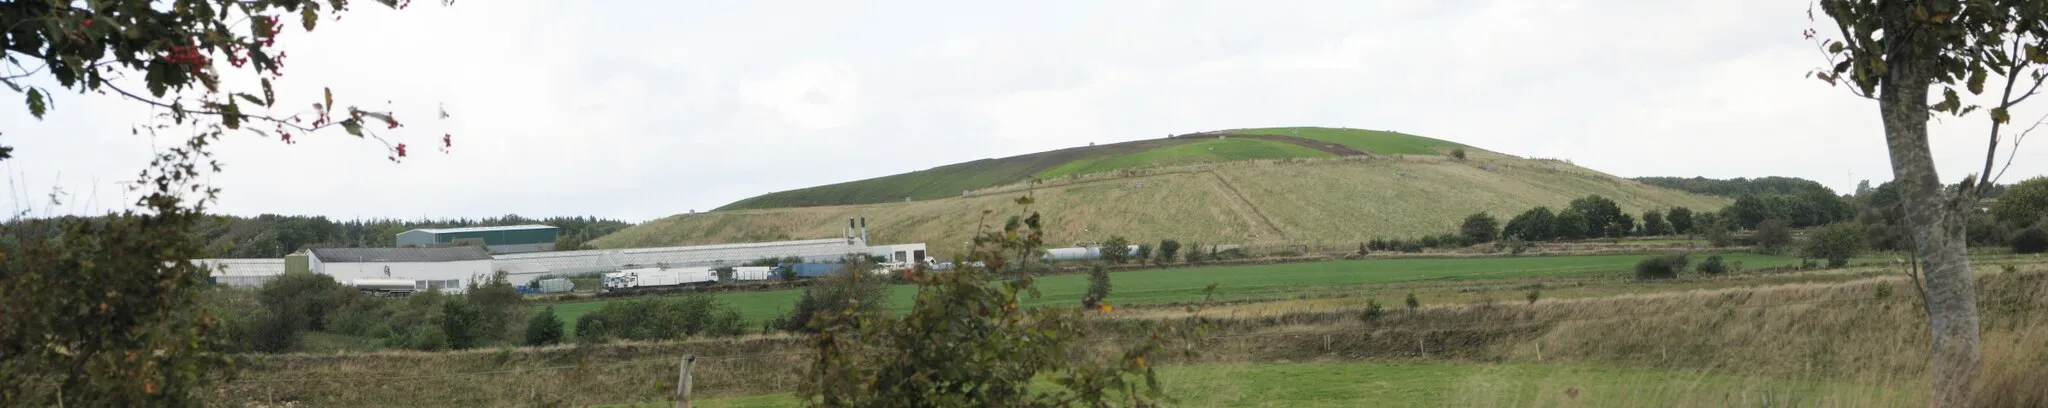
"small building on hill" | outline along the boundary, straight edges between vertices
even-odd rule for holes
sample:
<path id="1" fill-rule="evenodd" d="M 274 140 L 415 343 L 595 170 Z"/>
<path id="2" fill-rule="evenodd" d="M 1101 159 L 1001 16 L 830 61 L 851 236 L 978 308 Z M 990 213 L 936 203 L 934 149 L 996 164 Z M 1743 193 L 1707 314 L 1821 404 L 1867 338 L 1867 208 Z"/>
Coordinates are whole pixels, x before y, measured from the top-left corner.
<path id="1" fill-rule="evenodd" d="M 440 289 L 445 292 L 461 293 L 473 279 L 487 279 L 494 273 L 492 256 L 483 247 L 471 246 L 422 248 L 317 248 L 308 250 L 307 264 L 311 272 L 329 275 L 345 285 L 357 279 L 401 279 L 414 280 L 417 290 Z"/>
<path id="2" fill-rule="evenodd" d="M 512 226 L 415 229 L 396 234 L 396 245 L 401 248 L 418 247 L 439 247 L 469 245 L 484 247 L 493 254 L 553 251 L 559 232 L 556 227 L 544 225 L 520 225 Z"/>

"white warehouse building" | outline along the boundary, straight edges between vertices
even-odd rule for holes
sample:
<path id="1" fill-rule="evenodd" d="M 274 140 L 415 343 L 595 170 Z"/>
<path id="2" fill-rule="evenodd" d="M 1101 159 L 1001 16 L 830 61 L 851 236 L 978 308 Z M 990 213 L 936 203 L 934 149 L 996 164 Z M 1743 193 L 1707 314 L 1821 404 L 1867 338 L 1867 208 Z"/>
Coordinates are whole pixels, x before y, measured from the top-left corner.
<path id="1" fill-rule="evenodd" d="M 286 268 L 284 259 L 222 259 L 197 259 L 191 260 L 195 265 L 210 269 L 210 279 L 217 285 L 250 287 L 261 286 L 277 275 L 283 274 Z"/>
<path id="2" fill-rule="evenodd" d="M 329 275 L 345 284 L 358 279 L 400 279 L 413 280 L 419 290 L 437 288 L 445 292 L 460 293 L 475 279 L 493 276 L 493 257 L 484 248 L 473 246 L 434 248 L 321 248 L 309 249 L 308 266 L 311 272 Z"/>
<path id="3" fill-rule="evenodd" d="M 772 257 L 800 257 L 809 262 L 835 262 L 845 255 L 871 252 L 857 239 L 834 238 L 828 239 L 652 248 L 541 252 L 495 255 L 494 269 L 506 271 L 514 284 L 530 281 L 535 277 L 570 275 L 620 271 L 626 269 L 662 266 L 673 268 L 737 266 L 753 260 Z"/>

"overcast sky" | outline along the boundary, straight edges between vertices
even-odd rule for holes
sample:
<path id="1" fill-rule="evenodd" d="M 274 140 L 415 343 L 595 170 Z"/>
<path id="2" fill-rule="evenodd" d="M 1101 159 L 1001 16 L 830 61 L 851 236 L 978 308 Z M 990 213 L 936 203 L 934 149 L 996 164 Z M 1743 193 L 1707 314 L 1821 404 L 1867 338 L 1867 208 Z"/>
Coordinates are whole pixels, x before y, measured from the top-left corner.
<path id="1" fill-rule="evenodd" d="M 322 85 L 334 88 L 339 102 L 395 111 L 410 126 L 387 135 L 413 147 L 405 163 L 389 163 L 382 145 L 330 131 L 291 144 L 239 133 L 218 149 L 227 168 L 211 182 L 225 190 L 216 210 L 234 214 L 315 214 L 341 218 L 592 215 L 638 221 L 716 206 L 767 192 L 894 174 L 975 159 L 1208 130 L 1277 126 L 1325 126 L 1393 130 L 1451 140 L 1510 154 L 1557 158 L 1621 176 L 1804 177 L 1847 191 L 1858 179 L 1888 180 L 1890 171 L 1874 103 L 1802 75 L 1824 62 L 1800 31 L 1813 26 L 1801 1 L 1386 0 L 1309 2 L 1089 1 L 977 2 L 769 2 L 488 0 L 388 11 L 364 1 L 341 21 L 325 19 L 313 34 L 291 29 L 280 41 L 290 55 L 279 97 L 296 105 L 317 101 Z M 52 114 L 37 122 L 10 96 L 0 113 L 0 143 L 16 147 L 16 158 L 0 164 L 10 182 L 4 210 L 102 212 L 128 203 L 119 185 L 145 166 L 155 140 L 127 132 L 147 119 L 147 109 L 110 97 L 59 93 Z M 1980 116 L 1935 125 L 1935 151 L 1943 178 L 1952 181 L 1981 167 L 1986 128 Z M 2048 138 L 2024 146 L 2007 182 L 2048 173 Z M 60 209 L 42 204 L 54 186 L 71 196 Z M 443 132 L 455 138 L 452 152 L 435 151 Z M 2028 122 L 2045 111 L 2037 105 L 2014 116 Z M 437 106 L 454 116 L 435 121 Z"/>

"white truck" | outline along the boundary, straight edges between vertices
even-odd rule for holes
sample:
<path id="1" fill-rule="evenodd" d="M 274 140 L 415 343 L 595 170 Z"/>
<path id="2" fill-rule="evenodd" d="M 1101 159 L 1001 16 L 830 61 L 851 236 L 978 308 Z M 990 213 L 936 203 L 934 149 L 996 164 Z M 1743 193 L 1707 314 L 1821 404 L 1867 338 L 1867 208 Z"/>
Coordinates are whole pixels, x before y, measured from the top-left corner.
<path id="1" fill-rule="evenodd" d="M 745 266 L 734 268 L 733 279 L 737 281 L 755 281 L 768 280 L 773 278 L 773 267 L 763 266 Z"/>
<path id="2" fill-rule="evenodd" d="M 709 268 L 642 268 L 602 274 L 602 289 L 607 292 L 628 289 L 715 283 L 719 280 L 715 271 Z"/>

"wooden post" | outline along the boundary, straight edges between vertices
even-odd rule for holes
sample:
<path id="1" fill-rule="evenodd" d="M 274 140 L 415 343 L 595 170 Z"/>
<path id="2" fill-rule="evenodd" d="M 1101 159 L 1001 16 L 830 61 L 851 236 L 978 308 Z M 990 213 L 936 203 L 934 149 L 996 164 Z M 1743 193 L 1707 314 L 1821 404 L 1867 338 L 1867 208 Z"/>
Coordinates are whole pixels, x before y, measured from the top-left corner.
<path id="1" fill-rule="evenodd" d="M 679 366 L 679 378 L 676 393 L 677 400 L 676 405 L 677 408 L 689 408 L 692 406 L 691 399 L 691 370 L 695 359 L 695 355 L 686 355 L 681 360 Z"/>

